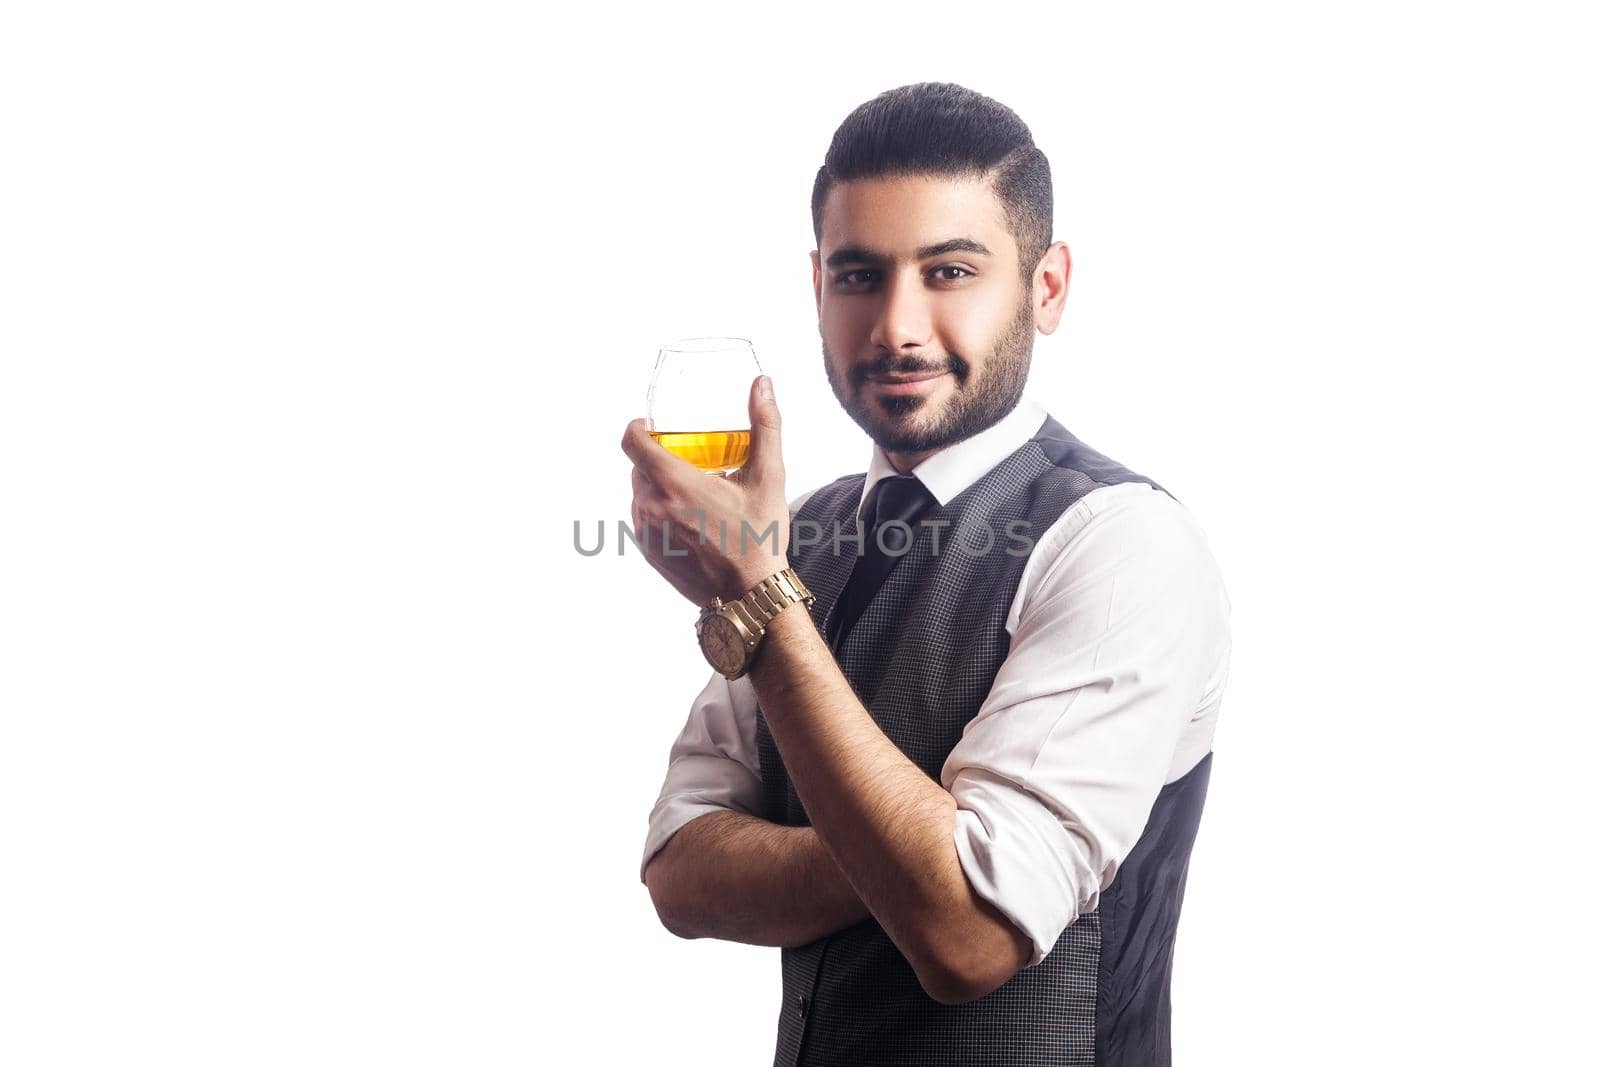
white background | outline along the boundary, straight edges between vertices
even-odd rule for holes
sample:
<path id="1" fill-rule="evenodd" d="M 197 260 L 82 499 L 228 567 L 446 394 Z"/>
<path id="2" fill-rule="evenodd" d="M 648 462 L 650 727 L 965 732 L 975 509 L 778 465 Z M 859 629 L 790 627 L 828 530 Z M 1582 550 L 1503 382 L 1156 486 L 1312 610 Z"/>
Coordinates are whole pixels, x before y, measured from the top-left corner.
<path id="1" fill-rule="evenodd" d="M 0 1060 L 8 1064 L 757 1064 L 770 1061 L 779 990 L 776 951 L 670 937 L 656 923 L 636 865 L 669 745 L 707 672 L 692 642 L 693 610 L 635 555 L 578 556 L 571 524 L 628 516 L 623 424 L 640 413 L 656 344 L 674 336 L 725 332 L 754 338 L 785 412 L 791 495 L 865 465 L 868 446 L 825 387 L 810 288 L 808 191 L 833 129 L 858 102 L 907 81 L 956 80 L 1017 109 L 1055 168 L 1058 232 L 1076 258 L 1064 327 L 1038 343 L 1030 392 L 1084 440 L 1174 490 L 1206 527 L 1234 601 L 1235 656 L 1176 958 L 1174 1046 L 1181 1065 L 1561 1062 L 1591 1045 L 1594 685 L 1593 361 L 1598 354 L 1594 40 L 1576 4 L 1104 5 L 599 9 L 328 3 L 7 6 L 0 20 L 0 868 Z"/>

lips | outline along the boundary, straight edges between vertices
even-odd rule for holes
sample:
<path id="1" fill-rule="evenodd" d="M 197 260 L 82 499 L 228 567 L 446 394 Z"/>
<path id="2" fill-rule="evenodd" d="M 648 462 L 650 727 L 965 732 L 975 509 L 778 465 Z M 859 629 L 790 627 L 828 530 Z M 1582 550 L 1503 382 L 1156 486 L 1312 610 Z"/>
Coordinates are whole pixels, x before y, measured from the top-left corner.
<path id="1" fill-rule="evenodd" d="M 869 375 L 867 381 L 877 392 L 887 395 L 916 395 L 932 390 L 937 382 L 949 374 L 949 370 L 936 370 L 898 375 Z"/>
<path id="2" fill-rule="evenodd" d="M 867 380 L 881 384 L 904 384 L 925 381 L 942 376 L 949 372 L 946 370 L 936 370 L 912 374 L 896 375 L 869 375 Z"/>

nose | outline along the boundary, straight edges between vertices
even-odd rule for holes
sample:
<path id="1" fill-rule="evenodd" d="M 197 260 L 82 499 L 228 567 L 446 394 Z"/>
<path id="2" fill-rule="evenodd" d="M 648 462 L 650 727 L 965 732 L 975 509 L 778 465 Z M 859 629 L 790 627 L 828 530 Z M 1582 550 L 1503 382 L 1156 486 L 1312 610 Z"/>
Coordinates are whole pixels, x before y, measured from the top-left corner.
<path id="1" fill-rule="evenodd" d="M 893 274 L 882 290 L 882 299 L 870 338 L 875 349 L 900 355 L 918 351 L 928 346 L 931 338 L 931 311 L 927 297 L 916 271 L 898 271 Z"/>

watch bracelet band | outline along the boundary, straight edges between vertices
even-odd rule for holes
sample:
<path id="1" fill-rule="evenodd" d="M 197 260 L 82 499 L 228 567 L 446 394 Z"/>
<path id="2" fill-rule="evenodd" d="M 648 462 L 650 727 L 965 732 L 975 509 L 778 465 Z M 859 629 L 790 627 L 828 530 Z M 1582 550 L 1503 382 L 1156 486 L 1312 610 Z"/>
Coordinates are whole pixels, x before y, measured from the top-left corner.
<path id="1" fill-rule="evenodd" d="M 762 633 L 769 622 L 788 606 L 802 601 L 809 605 L 815 601 L 815 597 L 805 586 L 791 566 L 768 576 L 738 599 L 727 602 L 726 607 L 733 611 L 753 636 Z"/>

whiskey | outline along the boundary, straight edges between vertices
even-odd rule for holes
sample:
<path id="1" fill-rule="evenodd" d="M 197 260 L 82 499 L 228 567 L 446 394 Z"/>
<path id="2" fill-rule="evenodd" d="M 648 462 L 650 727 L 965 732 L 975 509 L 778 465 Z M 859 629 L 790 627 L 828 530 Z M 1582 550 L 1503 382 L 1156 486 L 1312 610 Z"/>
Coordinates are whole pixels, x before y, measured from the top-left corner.
<path id="1" fill-rule="evenodd" d="M 745 463 L 749 449 L 750 434 L 748 430 L 685 432 L 651 431 L 651 436 L 669 451 L 707 472 L 733 471 Z"/>

